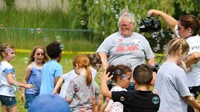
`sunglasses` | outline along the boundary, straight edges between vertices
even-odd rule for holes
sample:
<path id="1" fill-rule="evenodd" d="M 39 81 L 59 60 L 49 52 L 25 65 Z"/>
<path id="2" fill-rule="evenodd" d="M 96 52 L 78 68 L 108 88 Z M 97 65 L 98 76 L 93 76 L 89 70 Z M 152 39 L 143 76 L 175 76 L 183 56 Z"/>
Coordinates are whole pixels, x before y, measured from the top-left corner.
<path id="1" fill-rule="evenodd" d="M 180 27 L 178 26 L 177 30 L 186 29 L 184 27 Z"/>
<path id="2" fill-rule="evenodd" d="M 36 53 L 37 57 L 38 56 L 42 55 L 43 57 L 44 53 Z"/>

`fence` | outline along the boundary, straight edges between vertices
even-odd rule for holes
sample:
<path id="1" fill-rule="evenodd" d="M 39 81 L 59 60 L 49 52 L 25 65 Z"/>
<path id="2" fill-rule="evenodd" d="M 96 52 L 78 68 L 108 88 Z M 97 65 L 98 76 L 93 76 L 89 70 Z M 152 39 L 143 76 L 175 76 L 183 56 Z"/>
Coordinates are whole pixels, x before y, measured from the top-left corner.
<path id="1" fill-rule="evenodd" d="M 71 51 L 95 51 L 101 42 L 101 41 L 95 39 L 93 35 L 93 31 L 92 30 L 74 29 L 60 29 L 40 28 L 8 28 L 0 27 L 0 43 L 6 42 L 9 43 L 13 44 L 16 48 L 25 49 L 30 49 L 34 47 L 36 45 L 40 45 L 45 46 L 50 42 L 54 41 L 58 41 L 62 43 L 66 49 L 64 50 Z"/>

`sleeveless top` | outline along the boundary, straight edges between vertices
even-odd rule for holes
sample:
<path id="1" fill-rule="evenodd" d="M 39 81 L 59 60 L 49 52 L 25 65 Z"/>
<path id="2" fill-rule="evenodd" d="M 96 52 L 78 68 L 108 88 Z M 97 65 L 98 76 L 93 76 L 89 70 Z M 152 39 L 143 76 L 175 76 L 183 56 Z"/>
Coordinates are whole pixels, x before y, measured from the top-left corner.
<path id="1" fill-rule="evenodd" d="M 30 84 L 34 85 L 34 87 L 29 89 L 30 88 L 26 88 L 25 93 L 28 94 L 39 94 L 40 90 L 41 80 L 41 70 L 43 69 L 39 69 L 35 67 L 33 63 L 32 64 L 32 68 L 29 79 L 27 83 Z"/>

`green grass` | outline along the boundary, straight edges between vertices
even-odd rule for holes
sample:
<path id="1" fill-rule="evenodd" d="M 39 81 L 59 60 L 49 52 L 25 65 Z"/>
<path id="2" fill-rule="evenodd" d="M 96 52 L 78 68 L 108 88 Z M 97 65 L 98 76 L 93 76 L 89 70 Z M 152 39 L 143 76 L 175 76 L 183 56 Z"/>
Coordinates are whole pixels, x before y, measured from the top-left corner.
<path id="1" fill-rule="evenodd" d="M 60 37 L 61 43 L 65 46 L 65 50 L 68 51 L 95 51 L 99 45 L 102 41 L 97 40 L 94 36 L 94 34 L 92 30 L 83 29 L 81 24 L 78 21 L 76 24 L 72 24 L 72 21 L 67 14 L 62 12 L 59 10 L 51 11 L 51 13 L 44 12 L 40 11 L 18 11 L 12 6 L 10 6 L 9 9 L 5 10 L 0 10 L 0 43 L 11 43 L 16 48 L 26 48 L 30 49 L 37 45 L 45 46 L 49 43 L 58 39 L 57 37 Z M 37 31 L 38 28 L 40 28 L 40 32 Z"/>
<path id="2" fill-rule="evenodd" d="M 6 30 L 0 30 L 0 43 L 8 43 L 12 44 L 15 48 L 18 48 L 23 49 L 21 48 L 32 49 L 35 45 L 39 45 L 44 47 L 48 44 L 53 41 L 60 41 L 60 43 L 64 45 L 64 50 L 67 51 L 95 51 L 102 41 L 94 40 L 92 36 L 92 32 L 82 32 L 77 30 L 73 32 L 63 31 L 59 31 L 55 29 L 51 31 L 43 31 L 40 33 L 34 32 L 33 34 L 29 29 L 23 30 L 19 30 L 15 29 L 15 30 L 8 29 Z"/>

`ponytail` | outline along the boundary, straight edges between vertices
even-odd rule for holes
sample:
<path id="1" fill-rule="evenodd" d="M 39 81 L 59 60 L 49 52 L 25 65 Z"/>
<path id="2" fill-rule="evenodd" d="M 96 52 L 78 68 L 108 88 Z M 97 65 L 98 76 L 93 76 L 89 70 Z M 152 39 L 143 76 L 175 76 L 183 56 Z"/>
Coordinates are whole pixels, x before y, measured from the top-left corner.
<path id="1" fill-rule="evenodd" d="M 92 80 L 92 74 L 90 68 L 90 62 L 89 58 L 85 55 L 80 55 L 76 56 L 73 62 L 73 66 L 75 67 L 77 63 L 78 65 L 78 66 L 85 69 L 86 71 L 86 84 L 89 85 L 91 84 Z"/>
<path id="2" fill-rule="evenodd" d="M 91 84 L 92 80 L 92 76 L 91 71 L 89 66 L 86 66 L 86 84 L 89 85 Z"/>

